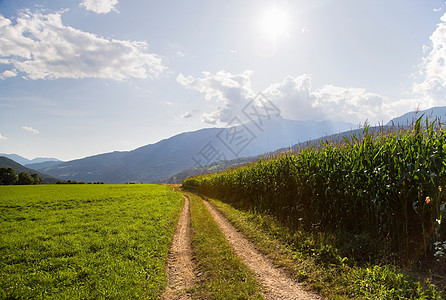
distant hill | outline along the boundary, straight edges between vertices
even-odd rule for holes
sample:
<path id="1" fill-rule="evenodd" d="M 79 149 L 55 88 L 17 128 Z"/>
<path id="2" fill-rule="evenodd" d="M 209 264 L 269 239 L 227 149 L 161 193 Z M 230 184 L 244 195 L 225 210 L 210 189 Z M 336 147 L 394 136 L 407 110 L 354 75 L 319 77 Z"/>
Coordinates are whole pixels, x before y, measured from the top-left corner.
<path id="1" fill-rule="evenodd" d="M 59 180 L 47 174 L 28 168 L 14 161 L 13 160 L 3 156 L 0 156 L 0 168 L 13 168 L 17 173 L 26 172 L 30 174 L 32 174 L 37 173 L 44 181 L 44 183 L 49 184 L 53 184 L 55 183 Z"/>
<path id="2" fill-rule="evenodd" d="M 170 177 L 186 169 L 193 167 L 200 167 L 216 161 L 233 159 L 244 157 L 253 156 L 272 151 L 279 148 L 292 146 L 298 142 L 346 130 L 354 125 L 341 122 L 291 121 L 279 117 L 274 119 L 266 121 L 258 127 L 253 123 L 226 128 L 208 128 L 179 134 L 154 144 L 147 145 L 128 152 L 114 152 L 102 154 L 62 163 L 40 170 L 58 178 L 89 182 L 101 181 L 107 183 L 148 182 L 153 183 Z"/>
<path id="3" fill-rule="evenodd" d="M 280 154 L 293 152 L 296 153 L 301 149 L 310 146 L 317 146 L 326 141 L 344 142 L 345 138 L 350 139 L 354 136 L 360 138 L 364 133 L 364 128 L 360 128 L 317 138 L 308 140 L 304 142 L 298 143 L 289 147 L 280 148 L 276 150 L 259 155 L 240 158 L 212 163 L 212 164 L 200 167 L 192 167 L 184 170 L 166 179 L 160 180 L 156 183 L 175 184 L 179 184 L 186 178 L 203 174 L 213 173 L 231 168 L 234 168 L 254 162 L 258 161 L 260 159 L 267 159 L 273 156 Z M 391 130 L 393 126 L 373 126 L 368 129 L 368 133 L 378 133 L 384 131 Z"/>
<path id="4" fill-rule="evenodd" d="M 391 120 L 386 124 L 389 126 L 393 125 L 396 126 L 407 126 L 413 123 L 419 118 L 423 115 L 423 120 L 425 120 L 427 116 L 428 120 L 432 120 L 436 118 L 439 118 L 441 122 L 446 122 L 446 106 L 441 106 L 443 107 L 434 107 L 426 110 L 415 112 L 409 112 L 399 117 L 395 118 Z"/>
<path id="5" fill-rule="evenodd" d="M 0 153 L 0 156 L 6 157 L 22 165 L 25 165 L 39 163 L 51 161 L 52 162 L 59 162 L 61 161 L 55 158 L 44 158 L 40 157 L 30 160 L 26 158 L 16 154 L 10 154 Z"/>
<path id="6" fill-rule="evenodd" d="M 236 168 L 258 160 L 263 157 L 268 156 L 268 154 L 263 155 L 253 156 L 230 160 L 215 162 L 209 165 L 200 167 L 192 167 L 182 171 L 166 179 L 159 180 L 159 181 L 155 183 L 165 184 L 180 184 L 186 178 L 204 174 L 213 173 L 232 168 Z"/>
<path id="7" fill-rule="evenodd" d="M 269 157 L 278 153 L 283 153 L 291 151 L 296 152 L 303 148 L 310 146 L 308 145 L 316 146 L 325 141 L 336 141 L 343 142 L 345 138 L 350 139 L 354 136 L 360 138 L 363 134 L 364 128 L 358 128 L 334 134 L 328 135 L 298 143 L 290 147 L 280 148 L 275 151 L 270 152 L 259 155 L 241 158 L 232 160 L 222 161 L 201 167 L 192 167 L 184 170 L 164 180 L 160 180 L 159 183 L 180 183 L 188 177 L 216 172 L 233 167 L 237 167 L 260 159 Z M 442 107 L 435 107 L 427 110 L 416 112 L 410 112 L 393 119 L 383 126 L 371 126 L 369 129 L 369 133 L 378 133 L 384 131 L 391 130 L 397 127 L 405 127 L 410 126 L 419 118 L 424 114 L 423 121 L 425 121 L 426 117 L 430 120 L 437 118 L 443 123 L 446 121 L 446 106 Z"/>
<path id="8" fill-rule="evenodd" d="M 29 168 L 32 169 L 40 171 L 44 170 L 44 169 L 52 167 L 58 164 L 62 163 L 62 161 L 58 161 L 58 160 L 56 161 L 46 161 L 37 163 L 25 164 L 24 166 Z"/>
<path id="9" fill-rule="evenodd" d="M 10 159 L 18 163 L 23 165 L 29 163 L 30 160 L 16 154 L 10 154 L 0 153 L 0 156 L 2 156 Z"/>
<path id="10" fill-rule="evenodd" d="M 163 140 L 155 144 L 141 147 L 132 151 L 124 152 L 115 152 L 102 154 L 62 163 L 52 167 L 44 169 L 45 172 L 59 178 L 79 181 L 92 182 L 100 181 L 107 183 L 148 182 L 153 182 L 160 178 L 165 178 L 189 167 L 193 164 L 192 156 L 204 146 L 208 140 L 216 134 L 219 130 L 213 129 L 203 130 L 198 134 L 182 133 L 174 138 Z"/>

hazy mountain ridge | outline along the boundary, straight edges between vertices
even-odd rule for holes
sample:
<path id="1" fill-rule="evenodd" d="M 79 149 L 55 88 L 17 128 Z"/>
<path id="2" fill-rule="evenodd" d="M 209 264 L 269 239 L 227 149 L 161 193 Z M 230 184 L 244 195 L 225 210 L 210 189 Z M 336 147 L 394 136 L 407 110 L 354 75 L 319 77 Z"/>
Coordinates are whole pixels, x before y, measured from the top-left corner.
<path id="1" fill-rule="evenodd" d="M 442 122 L 446 122 L 446 105 L 441 107 L 433 107 L 429 109 L 421 111 L 408 112 L 399 117 L 393 119 L 389 121 L 386 125 L 391 126 L 407 126 L 415 122 L 419 118 L 423 115 L 423 123 L 428 117 L 428 120 L 433 121 L 436 117 Z"/>
<path id="2" fill-rule="evenodd" d="M 35 164 L 47 162 L 63 162 L 56 158 L 51 158 L 39 157 L 32 159 L 31 160 L 16 154 L 12 154 L 0 153 L 0 156 L 6 157 L 24 166 L 27 165 L 31 164 Z"/>
<path id="3" fill-rule="evenodd" d="M 220 159 L 230 160 L 239 157 L 252 156 L 272 151 L 279 148 L 288 147 L 300 141 L 305 141 L 312 137 L 316 137 L 344 130 L 352 125 L 347 123 L 326 121 L 319 122 L 315 121 L 295 121 L 278 118 L 264 122 L 260 128 L 251 123 L 238 126 L 235 131 L 244 130 L 244 134 L 249 132 L 250 141 L 239 153 L 239 149 L 230 148 L 222 141 L 227 133 L 225 128 L 208 128 L 195 131 L 182 133 L 156 143 L 144 146 L 128 152 L 114 152 L 102 154 L 58 164 L 42 170 L 58 178 L 89 182 L 94 181 L 102 181 L 106 183 L 143 182 L 157 182 L 189 168 L 195 166 L 208 164 L 213 162 L 206 159 L 209 149 L 219 152 L 213 157 L 217 160 L 217 154 Z"/>
<path id="4" fill-rule="evenodd" d="M 55 183 L 59 180 L 47 174 L 28 168 L 9 158 L 4 156 L 0 156 L 0 168 L 12 168 L 18 173 L 25 172 L 29 174 L 37 174 L 43 179 L 45 184 L 53 184 Z"/>
<path id="5" fill-rule="evenodd" d="M 31 169 L 38 170 L 44 170 L 44 169 L 52 167 L 58 164 L 62 163 L 62 161 L 45 161 L 41 162 L 28 164 L 23 165 Z"/>

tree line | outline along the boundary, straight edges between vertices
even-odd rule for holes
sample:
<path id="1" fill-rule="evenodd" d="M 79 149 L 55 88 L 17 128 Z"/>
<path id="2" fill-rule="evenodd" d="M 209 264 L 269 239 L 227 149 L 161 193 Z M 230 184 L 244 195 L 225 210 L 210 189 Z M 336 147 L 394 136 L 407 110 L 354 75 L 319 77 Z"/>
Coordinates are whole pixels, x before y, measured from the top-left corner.
<path id="1" fill-rule="evenodd" d="M 44 180 L 36 173 L 34 174 L 30 174 L 26 172 L 22 172 L 18 174 L 13 168 L 0 168 L 0 185 L 24 185 L 43 184 Z"/>
<path id="2" fill-rule="evenodd" d="M 59 180 L 55 183 L 58 184 L 85 184 L 87 183 L 86 182 L 80 181 L 79 182 L 74 180 Z M 99 184 L 104 184 L 104 182 L 89 182 L 86 184 Z"/>

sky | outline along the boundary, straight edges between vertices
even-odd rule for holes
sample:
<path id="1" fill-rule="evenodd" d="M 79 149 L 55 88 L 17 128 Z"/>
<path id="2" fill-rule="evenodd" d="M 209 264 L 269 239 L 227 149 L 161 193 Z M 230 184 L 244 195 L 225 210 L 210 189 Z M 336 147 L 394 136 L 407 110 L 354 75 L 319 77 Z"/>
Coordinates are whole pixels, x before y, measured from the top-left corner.
<path id="1" fill-rule="evenodd" d="M 129 150 L 167 138 L 179 133 L 209 127 L 224 127 L 234 117 L 239 115 L 242 108 L 260 92 L 279 108 L 283 118 L 295 120 L 329 120 L 360 124 L 386 123 L 392 118 L 413 110 L 446 105 L 446 3 L 442 0 L 284 0 L 280 1 L 244 0 L 208 1 L 94 0 L 0 0 L 0 153 L 15 153 L 30 159 L 36 157 L 55 157 L 62 160 L 70 160 L 106 152 Z"/>

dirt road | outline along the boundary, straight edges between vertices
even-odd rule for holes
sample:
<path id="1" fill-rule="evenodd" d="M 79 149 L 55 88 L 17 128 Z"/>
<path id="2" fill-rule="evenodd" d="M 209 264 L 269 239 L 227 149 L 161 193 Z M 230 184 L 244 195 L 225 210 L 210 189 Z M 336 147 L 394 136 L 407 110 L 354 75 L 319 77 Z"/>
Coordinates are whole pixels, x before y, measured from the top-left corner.
<path id="1" fill-rule="evenodd" d="M 274 266 L 265 256 L 255 249 L 252 243 L 245 238 L 241 233 L 237 231 L 223 215 L 208 202 L 203 200 L 206 207 L 236 254 L 255 274 L 262 286 L 262 291 L 265 298 L 270 300 L 283 299 L 296 299 L 309 300 L 322 299 L 317 295 L 313 294 L 303 290 L 297 282 L 280 269 Z M 196 278 L 192 261 L 192 257 L 190 225 L 190 199 L 185 195 L 185 203 L 179 219 L 167 261 L 168 286 L 161 299 L 190 299 L 187 289 L 193 286 Z"/>

